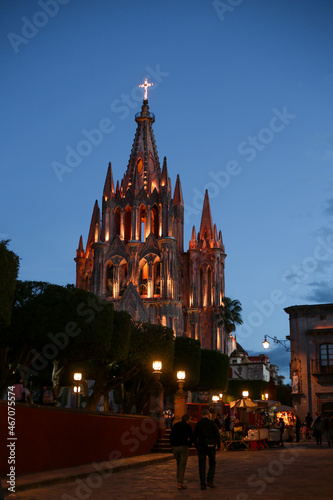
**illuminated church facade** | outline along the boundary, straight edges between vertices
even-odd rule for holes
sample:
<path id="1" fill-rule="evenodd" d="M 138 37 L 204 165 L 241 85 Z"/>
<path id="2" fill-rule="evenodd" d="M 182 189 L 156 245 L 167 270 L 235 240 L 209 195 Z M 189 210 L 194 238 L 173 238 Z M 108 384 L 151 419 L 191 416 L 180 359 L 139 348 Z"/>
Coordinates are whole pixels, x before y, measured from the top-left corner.
<path id="1" fill-rule="evenodd" d="M 199 232 L 193 228 L 188 250 L 184 252 L 184 203 L 180 179 L 178 174 L 173 191 L 165 156 L 161 168 L 152 126 L 156 118 L 149 110 L 146 87 L 142 109 L 135 117 L 137 127 L 127 169 L 120 183 L 114 184 L 111 162 L 108 166 L 101 206 L 95 201 L 86 248 L 81 236 L 76 254 L 76 285 L 114 303 L 115 309 L 128 311 L 135 321 L 148 321 L 152 323 L 160 323 L 173 329 L 176 336 L 186 336 L 200 340 L 202 348 L 214 349 L 225 353 L 227 346 L 222 327 L 217 327 L 216 314 L 225 294 L 224 272 L 226 255 L 221 232 L 213 225 L 208 194 L 206 190 Z"/>

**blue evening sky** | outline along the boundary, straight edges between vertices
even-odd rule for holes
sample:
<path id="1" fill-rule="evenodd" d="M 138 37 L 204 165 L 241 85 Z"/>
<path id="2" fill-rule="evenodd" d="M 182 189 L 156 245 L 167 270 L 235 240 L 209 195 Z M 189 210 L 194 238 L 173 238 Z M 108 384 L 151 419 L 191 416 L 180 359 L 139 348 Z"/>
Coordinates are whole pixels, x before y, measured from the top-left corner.
<path id="1" fill-rule="evenodd" d="M 174 188 L 176 174 L 180 174 L 185 203 L 185 240 L 187 249 L 193 224 L 199 229 L 204 191 L 209 190 L 213 221 L 222 232 L 226 250 L 226 295 L 241 301 L 245 326 L 237 329 L 237 339 L 245 349 L 255 353 L 261 352 L 264 333 L 282 339 L 289 333 L 288 317 L 283 308 L 291 305 L 333 302 L 332 291 L 333 244 L 332 225 L 333 138 L 332 123 L 333 84 L 333 3 L 329 0 L 233 0 L 217 1 L 195 0 L 143 1 L 71 0 L 3 0 L 1 4 L 1 136 L 0 239 L 11 239 L 10 248 L 21 257 L 19 279 L 40 280 L 62 285 L 75 282 L 75 253 L 81 233 L 86 243 L 94 201 L 101 199 L 108 162 L 112 162 L 114 180 L 121 179 L 126 168 L 136 128 L 134 116 L 141 108 L 143 91 L 138 88 L 146 76 L 153 85 L 148 94 L 150 109 L 156 116 L 154 130 L 160 161 L 167 155 L 169 174 Z M 279 365 L 281 373 L 288 376 L 289 355 L 282 347 L 268 350 L 271 360 Z M 102 132 L 89 134 L 98 127 Z"/>

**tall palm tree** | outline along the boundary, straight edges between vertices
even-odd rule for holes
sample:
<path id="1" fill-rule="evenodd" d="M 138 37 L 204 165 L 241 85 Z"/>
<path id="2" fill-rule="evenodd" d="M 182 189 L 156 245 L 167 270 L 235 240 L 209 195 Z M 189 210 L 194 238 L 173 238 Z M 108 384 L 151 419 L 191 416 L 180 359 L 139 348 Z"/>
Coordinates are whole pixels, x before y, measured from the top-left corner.
<path id="1" fill-rule="evenodd" d="M 223 326 L 225 332 L 228 336 L 236 329 L 236 325 L 240 325 L 244 323 L 241 317 L 242 307 L 240 301 L 236 300 L 233 300 L 228 297 L 224 297 L 223 304 L 219 307 L 219 311 L 217 314 L 217 326 Z"/>

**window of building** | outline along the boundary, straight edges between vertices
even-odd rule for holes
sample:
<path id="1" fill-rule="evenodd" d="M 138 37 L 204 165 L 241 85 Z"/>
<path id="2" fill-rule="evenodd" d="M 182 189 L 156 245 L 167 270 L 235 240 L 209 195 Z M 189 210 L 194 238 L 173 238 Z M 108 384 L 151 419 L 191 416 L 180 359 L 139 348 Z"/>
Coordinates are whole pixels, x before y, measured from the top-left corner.
<path id="1" fill-rule="evenodd" d="M 131 209 L 128 205 L 125 210 L 125 241 L 126 243 L 132 239 L 132 214 Z"/>
<path id="2" fill-rule="evenodd" d="M 320 347 L 320 362 L 321 366 L 326 367 L 328 366 L 333 367 L 333 343 L 331 344 L 322 344 Z"/>

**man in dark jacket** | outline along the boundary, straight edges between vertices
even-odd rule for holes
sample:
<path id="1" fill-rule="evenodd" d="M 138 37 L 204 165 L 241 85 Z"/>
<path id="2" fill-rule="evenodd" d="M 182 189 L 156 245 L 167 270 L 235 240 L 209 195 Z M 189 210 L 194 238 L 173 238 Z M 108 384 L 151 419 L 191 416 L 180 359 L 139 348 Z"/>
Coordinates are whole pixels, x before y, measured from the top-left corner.
<path id="1" fill-rule="evenodd" d="M 186 466 L 189 452 L 188 448 L 194 441 L 194 437 L 192 429 L 188 422 L 189 422 L 190 418 L 189 414 L 185 414 L 180 421 L 173 425 L 170 436 L 170 443 L 172 447 L 173 454 L 177 462 L 177 475 L 178 489 L 185 489 L 186 487 L 183 483 Z"/>
<path id="2" fill-rule="evenodd" d="M 206 456 L 208 456 L 209 464 L 209 468 L 207 476 L 207 486 L 211 488 L 215 488 L 214 480 L 216 460 L 215 459 L 215 447 L 219 450 L 221 445 L 219 432 L 217 427 L 214 422 L 210 418 L 210 414 L 209 410 L 203 410 L 202 415 L 203 418 L 196 424 L 194 431 L 194 435 L 197 442 L 196 446 L 197 448 L 199 467 L 199 473 L 202 490 L 206 489 Z"/>

